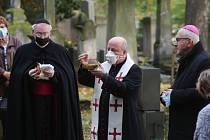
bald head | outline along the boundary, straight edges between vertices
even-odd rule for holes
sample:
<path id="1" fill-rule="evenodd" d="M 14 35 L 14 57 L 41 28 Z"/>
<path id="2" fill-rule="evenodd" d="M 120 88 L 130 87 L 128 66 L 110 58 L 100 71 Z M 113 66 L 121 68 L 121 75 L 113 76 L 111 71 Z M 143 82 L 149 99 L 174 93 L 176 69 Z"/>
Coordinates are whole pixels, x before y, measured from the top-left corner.
<path id="1" fill-rule="evenodd" d="M 119 47 L 125 51 L 127 51 L 127 41 L 122 37 L 117 37 L 119 36 L 111 38 L 108 42 L 108 48 L 110 46 L 114 46 Z"/>
<path id="2" fill-rule="evenodd" d="M 116 63 L 116 64 L 120 64 L 120 63 L 124 62 L 125 58 L 126 60 L 127 54 L 127 41 L 122 37 L 115 37 L 111 38 L 108 42 L 107 49 L 108 51 L 112 51 L 117 57 L 118 59 Z"/>

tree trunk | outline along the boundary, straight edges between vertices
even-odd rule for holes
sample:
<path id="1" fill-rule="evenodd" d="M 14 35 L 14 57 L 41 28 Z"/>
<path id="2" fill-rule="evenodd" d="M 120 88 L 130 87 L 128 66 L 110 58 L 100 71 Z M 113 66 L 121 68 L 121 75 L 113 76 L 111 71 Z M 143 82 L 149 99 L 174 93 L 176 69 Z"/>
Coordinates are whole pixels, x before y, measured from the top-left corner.
<path id="1" fill-rule="evenodd" d="M 161 65 L 167 62 L 166 61 L 166 60 L 170 60 L 173 50 L 171 43 L 172 33 L 171 35 L 172 31 L 171 16 L 171 0 L 166 0 L 161 3 L 161 14 L 160 33 L 160 51 L 159 49 L 160 57 L 160 63 Z"/>
<path id="2" fill-rule="evenodd" d="M 186 0 L 186 6 L 185 19 L 185 23 L 188 24 L 193 24 L 199 28 L 200 30 L 200 39 L 205 48 L 209 47 L 208 46 L 208 12 L 209 14 L 208 0 Z"/>
<path id="3" fill-rule="evenodd" d="M 159 56 L 160 40 L 160 34 L 161 22 L 160 24 L 161 20 L 161 14 L 160 16 L 161 12 L 161 0 L 157 0 L 157 7 L 156 16 L 157 20 L 156 21 L 156 40 L 154 46 L 154 57 L 153 64 L 155 67 L 159 67 L 159 58 L 160 60 Z"/>
<path id="4" fill-rule="evenodd" d="M 55 26 L 55 0 L 44 0 L 44 8 L 45 6 L 44 14 L 44 18 L 48 20 L 49 20 L 49 21 L 54 28 Z"/>

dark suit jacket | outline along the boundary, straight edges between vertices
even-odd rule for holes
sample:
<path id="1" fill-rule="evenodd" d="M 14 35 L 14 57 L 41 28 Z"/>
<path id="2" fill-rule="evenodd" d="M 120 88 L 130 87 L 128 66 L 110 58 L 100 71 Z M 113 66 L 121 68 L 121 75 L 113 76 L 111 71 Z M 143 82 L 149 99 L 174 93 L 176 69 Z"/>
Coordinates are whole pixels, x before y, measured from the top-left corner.
<path id="1" fill-rule="evenodd" d="M 194 47 L 192 51 L 185 58 L 181 58 L 179 61 L 180 64 L 175 82 L 172 87 L 173 90 L 171 96 L 171 105 L 169 109 L 169 140 L 192 140 L 196 124 L 198 112 L 208 103 L 208 100 L 201 97 L 198 93 L 196 89 L 196 83 L 200 73 L 204 70 L 210 68 L 210 57 L 208 53 L 203 49 L 202 45 L 199 41 Z"/>

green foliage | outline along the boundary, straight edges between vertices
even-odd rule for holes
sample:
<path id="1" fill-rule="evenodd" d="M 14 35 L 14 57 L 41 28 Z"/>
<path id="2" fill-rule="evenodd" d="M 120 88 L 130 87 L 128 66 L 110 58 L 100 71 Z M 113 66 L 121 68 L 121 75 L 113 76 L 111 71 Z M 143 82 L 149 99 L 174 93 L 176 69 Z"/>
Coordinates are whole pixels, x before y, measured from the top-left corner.
<path id="1" fill-rule="evenodd" d="M 136 16 L 140 19 L 141 19 L 147 16 L 152 17 L 156 17 L 157 0 L 137 0 L 136 3 Z M 178 27 L 184 23 L 185 13 L 185 0 L 171 0 L 171 11 L 172 23 L 173 27 Z M 164 2 L 164 0 L 160 1 L 163 2 Z"/>
<path id="2" fill-rule="evenodd" d="M 15 29 L 20 29 L 20 30 L 24 35 L 28 35 L 31 34 L 31 27 L 30 23 L 29 23 L 25 21 L 23 22 L 16 22 L 12 24 L 10 24 L 9 29 L 9 31 L 11 35 L 15 35 L 17 30 Z"/>
<path id="3" fill-rule="evenodd" d="M 137 40 L 141 47 L 142 44 L 140 44 L 142 40 L 143 36 L 142 30 L 143 32 L 143 26 L 141 22 L 141 20 L 145 17 L 156 17 L 157 1 L 158 0 L 137 0 L 136 3 L 136 16 L 140 21 L 138 28 L 137 36 Z M 173 29 L 177 29 L 184 23 L 185 13 L 185 0 L 178 0 L 180 1 L 175 0 L 171 0 L 171 17 L 172 27 L 173 31 L 171 32 L 175 33 L 177 31 Z M 164 2 L 164 0 L 161 0 L 161 2 Z M 162 20 L 164 20 L 163 18 Z"/>
<path id="4" fill-rule="evenodd" d="M 86 109 L 81 111 L 82 122 L 83 128 L 83 132 L 84 140 L 89 140 L 90 136 L 90 132 L 91 120 L 91 110 L 90 109 Z M 81 102 L 80 103 L 81 105 Z"/>
<path id="5" fill-rule="evenodd" d="M 15 35 L 17 31 L 18 30 L 16 29 L 20 29 L 18 31 L 22 31 L 21 32 L 26 35 L 28 34 L 31 34 L 31 24 L 25 20 L 26 18 L 24 14 L 24 10 L 23 9 L 11 8 L 9 9 L 5 12 L 13 13 L 14 18 L 12 23 L 11 23 L 9 27 L 9 31 L 11 35 Z"/>
<path id="6" fill-rule="evenodd" d="M 20 18 L 22 19 L 17 19 L 19 21 L 27 19 L 26 18 L 24 14 L 24 10 L 23 9 L 15 8 L 11 8 L 7 10 L 8 13 L 12 13 L 13 14 L 13 18 Z M 15 19 L 13 19 L 15 20 L 17 20 Z"/>
<path id="7" fill-rule="evenodd" d="M 185 13 L 185 0 L 177 0 L 179 1 L 175 0 L 171 0 L 171 5 L 172 21 L 173 28 L 177 28 L 184 23 Z"/>
<path id="8" fill-rule="evenodd" d="M 56 8 L 56 20 L 59 21 L 63 19 L 65 19 L 71 17 L 73 15 L 72 12 L 74 10 L 76 10 L 80 8 L 81 0 L 55 0 L 56 6 L 55 4 Z"/>
<path id="9" fill-rule="evenodd" d="M 44 3 L 39 1 L 43 1 L 41 0 L 21 0 L 21 7 L 25 10 L 25 14 L 27 18 L 28 21 L 32 24 L 38 19 L 43 18 L 44 16 Z"/>
<path id="10" fill-rule="evenodd" d="M 140 19 L 141 19 L 146 16 L 155 16 L 156 8 L 156 0 L 137 0 L 136 3 L 136 16 Z"/>
<path id="11" fill-rule="evenodd" d="M 92 98 L 93 88 L 91 88 L 83 86 L 80 85 L 79 88 L 79 95 L 80 101 L 81 115 L 82 119 L 83 129 L 84 140 L 89 140 L 90 136 L 90 132 L 91 120 L 91 104 L 90 106 Z"/>
<path id="12" fill-rule="evenodd" d="M 21 0 L 21 7 L 26 11 L 25 13 L 29 22 L 32 23 L 34 23 L 36 20 L 44 17 L 44 0 Z M 60 21 L 64 19 L 68 18 L 72 16 L 72 11 L 80 8 L 81 0 L 55 0 L 56 17 L 56 21 Z"/>

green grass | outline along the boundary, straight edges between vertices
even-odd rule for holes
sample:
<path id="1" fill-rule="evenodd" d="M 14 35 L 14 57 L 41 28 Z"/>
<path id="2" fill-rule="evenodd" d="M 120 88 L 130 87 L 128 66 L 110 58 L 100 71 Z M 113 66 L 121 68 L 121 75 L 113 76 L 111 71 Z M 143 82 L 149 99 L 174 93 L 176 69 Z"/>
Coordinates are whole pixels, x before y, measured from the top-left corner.
<path id="1" fill-rule="evenodd" d="M 79 88 L 80 103 L 81 111 L 82 122 L 83 126 L 83 130 L 84 140 L 89 140 L 90 138 L 90 133 L 91 117 L 91 111 L 90 106 L 93 90 L 92 88 L 89 88 L 81 86 Z"/>

